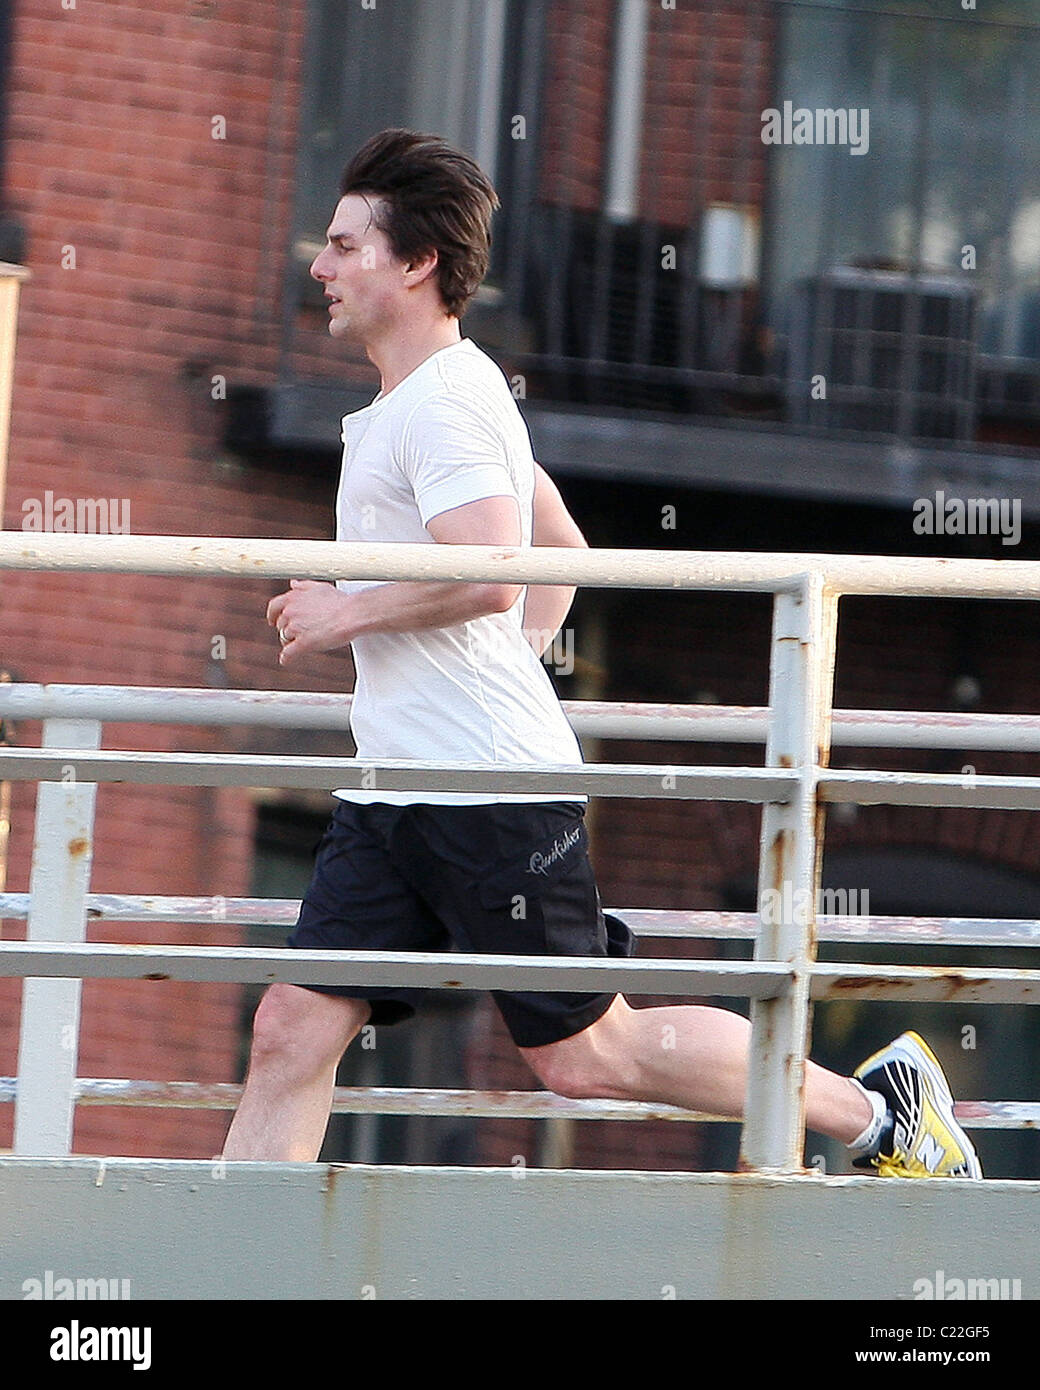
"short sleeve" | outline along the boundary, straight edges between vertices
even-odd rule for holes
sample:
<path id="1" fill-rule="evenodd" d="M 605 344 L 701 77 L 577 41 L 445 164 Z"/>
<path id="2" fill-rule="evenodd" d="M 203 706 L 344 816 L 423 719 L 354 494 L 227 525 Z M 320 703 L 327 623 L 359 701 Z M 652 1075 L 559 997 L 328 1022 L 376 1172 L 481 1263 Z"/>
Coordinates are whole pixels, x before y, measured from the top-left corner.
<path id="1" fill-rule="evenodd" d="M 476 500 L 498 496 L 511 496 L 520 501 L 517 483 L 510 469 L 507 440 L 499 423 L 463 396 L 454 394 L 447 396 L 441 394 L 418 405 L 409 418 L 403 434 L 399 458 L 400 465 L 414 492 L 423 526 L 440 513 Z"/>

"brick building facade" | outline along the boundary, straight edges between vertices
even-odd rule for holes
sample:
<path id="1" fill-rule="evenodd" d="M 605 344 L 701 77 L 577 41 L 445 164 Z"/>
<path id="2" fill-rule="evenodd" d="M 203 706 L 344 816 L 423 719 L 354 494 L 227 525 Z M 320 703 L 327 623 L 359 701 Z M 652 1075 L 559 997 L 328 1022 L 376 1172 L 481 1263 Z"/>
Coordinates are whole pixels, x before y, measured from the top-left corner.
<path id="1" fill-rule="evenodd" d="M 225 385 L 274 383 L 284 366 L 286 262 L 292 235 L 298 116 L 304 100 L 306 7 L 301 0 L 156 0 L 155 4 L 17 2 L 8 78 L 5 209 L 23 224 L 32 279 L 22 294 L 5 527 L 19 528 L 26 503 L 43 495 L 127 499 L 133 533 L 329 538 L 336 473 L 285 455 L 251 458 L 227 449 Z M 278 586 L 250 582 L 6 573 L 1 662 L 19 681 L 349 691 L 350 659 L 327 657 L 283 675 L 262 613 Z M 762 205 L 767 180 L 757 114 L 767 103 L 773 75 L 771 6 L 731 0 L 721 6 L 650 7 L 642 198 L 662 223 L 683 223 L 691 206 L 717 200 Z M 849 601 L 839 653 L 839 706 L 948 709 L 958 676 L 977 681 L 980 709 L 1033 711 L 1040 697 L 1034 608 L 995 604 L 969 629 L 955 606 Z M 572 618 L 579 653 L 600 632 L 602 698 L 765 703 L 769 617 L 765 600 L 614 592 L 607 597 L 580 594 Z M 905 512 L 756 500 L 743 493 L 560 478 L 565 494 L 594 545 L 921 552 Z M 99 892 L 244 895 L 253 883 L 259 802 L 245 791 L 102 786 L 99 795 L 92 889 Z M 758 811 L 741 806 L 604 800 L 595 807 L 593 854 L 604 904 L 622 907 L 735 907 L 756 861 Z M 241 1076 L 243 990 L 222 985 L 87 981 L 79 1074 L 225 1082 Z M 541 192 L 580 209 L 599 206 L 609 91 L 609 5 L 551 3 Z M 833 848 L 914 846 L 1040 877 L 1040 853 L 1021 815 L 872 808 L 833 826 Z M 203 1158 L 218 1150 L 227 1118 L 210 1112 L 79 1110 L 75 1151 Z M 595 1124 L 578 1130 L 572 1159 L 581 1166 L 696 1167 L 716 1154 L 695 1126 Z M 316 739 L 113 725 L 106 746 L 148 749 L 347 751 Z M 474 1015 L 465 1084 L 526 1087 L 530 1081 L 492 1010 Z M 371 387 L 371 369 L 337 358 L 313 309 L 294 308 L 293 372 Z M 483 1123 L 474 1156 L 484 1162 L 536 1161 L 540 1127 L 528 1122 Z M 15 785 L 9 888 L 27 887 L 34 789 Z M 610 744 L 604 755 L 618 761 L 744 759 L 739 749 Z M 0 980 L 0 1074 L 16 1071 L 19 985 Z M 198 928 L 105 929 L 113 940 L 199 941 Z M 960 762 L 1006 772 L 1030 761 L 967 753 Z M 983 1075 L 966 1054 L 955 1080 L 970 1091 Z M 0 1107 L 0 1148 L 10 1145 L 11 1107 Z M 206 929 L 206 942 L 242 940 L 241 932 Z M 660 528 L 664 504 L 677 506 L 677 529 Z M 1018 558 L 1037 554 L 1037 535 L 1027 530 Z M 691 112 L 699 142 L 697 160 L 687 160 Z M 39 726 L 21 725 L 18 743 L 37 742 Z"/>

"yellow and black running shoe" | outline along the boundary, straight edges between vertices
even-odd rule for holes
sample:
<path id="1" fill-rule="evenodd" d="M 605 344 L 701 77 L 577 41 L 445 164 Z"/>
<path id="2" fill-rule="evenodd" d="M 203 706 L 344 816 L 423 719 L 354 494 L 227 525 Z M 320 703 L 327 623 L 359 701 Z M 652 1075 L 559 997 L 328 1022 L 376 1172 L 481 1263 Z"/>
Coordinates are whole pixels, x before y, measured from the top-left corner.
<path id="1" fill-rule="evenodd" d="M 920 1036 L 908 1031 L 860 1065 L 853 1074 L 866 1089 L 879 1092 L 887 1102 L 892 1122 L 883 1132 L 877 1152 L 854 1160 L 855 1166 L 876 1168 L 880 1177 L 927 1177 L 945 1176 L 982 1179 L 982 1171 L 973 1146 L 955 1118 L 953 1096 L 939 1062 Z"/>

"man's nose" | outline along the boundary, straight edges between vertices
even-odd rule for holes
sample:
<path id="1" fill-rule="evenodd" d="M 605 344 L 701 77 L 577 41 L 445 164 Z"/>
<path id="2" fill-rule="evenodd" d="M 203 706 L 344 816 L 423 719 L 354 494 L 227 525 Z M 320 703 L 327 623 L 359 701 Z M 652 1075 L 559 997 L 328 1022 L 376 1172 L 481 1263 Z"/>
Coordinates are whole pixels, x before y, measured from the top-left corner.
<path id="1" fill-rule="evenodd" d="M 310 275 L 317 280 L 322 280 L 328 277 L 328 273 L 324 268 L 323 261 L 325 254 L 324 248 L 314 259 L 310 267 Z"/>

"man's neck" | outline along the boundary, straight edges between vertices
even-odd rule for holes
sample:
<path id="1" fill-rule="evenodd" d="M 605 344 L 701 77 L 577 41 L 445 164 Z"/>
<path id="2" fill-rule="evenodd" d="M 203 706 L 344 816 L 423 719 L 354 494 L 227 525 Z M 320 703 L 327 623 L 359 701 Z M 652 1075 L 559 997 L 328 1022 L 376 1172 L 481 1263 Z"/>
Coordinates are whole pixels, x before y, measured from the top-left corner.
<path id="1" fill-rule="evenodd" d="M 380 371 L 382 395 L 388 394 L 429 357 L 444 348 L 462 341 L 458 318 L 450 317 L 431 325 L 421 335 L 412 331 L 405 337 L 395 337 L 367 347 L 367 356 Z"/>

